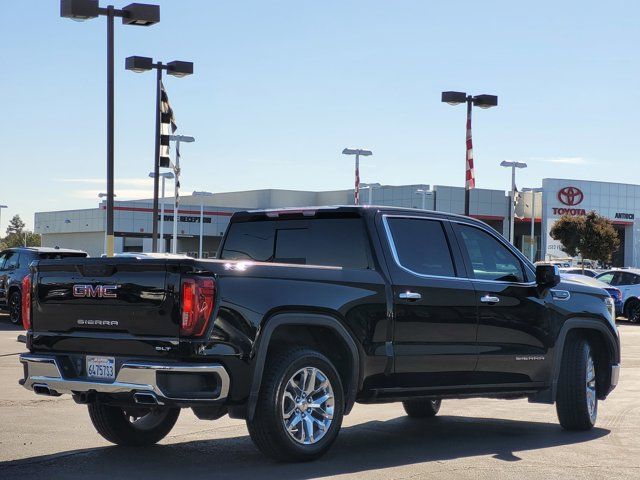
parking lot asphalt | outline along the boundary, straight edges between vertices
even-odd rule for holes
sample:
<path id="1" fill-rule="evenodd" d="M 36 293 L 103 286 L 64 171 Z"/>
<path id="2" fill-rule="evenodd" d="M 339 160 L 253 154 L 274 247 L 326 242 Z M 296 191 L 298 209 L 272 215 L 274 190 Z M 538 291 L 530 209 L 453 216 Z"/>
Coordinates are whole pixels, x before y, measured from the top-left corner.
<path id="1" fill-rule="evenodd" d="M 401 405 L 357 405 L 345 420 L 341 433 L 329 454 L 315 462 L 303 464 L 278 464 L 262 456 L 252 444 L 243 421 L 225 418 L 215 421 L 200 421 L 188 410 L 183 410 L 176 426 L 169 436 L 156 446 L 139 449 L 112 446 L 95 432 L 84 406 L 76 405 L 69 396 L 54 398 L 37 396 L 17 384 L 22 372 L 17 356 L 25 347 L 15 339 L 22 331 L 10 325 L 6 316 L 0 313 L 0 478 L 199 478 L 305 479 L 318 478 L 409 479 L 559 479 L 572 478 L 597 479 L 640 478 L 640 326 L 619 322 L 623 348 L 622 372 L 619 386 L 600 407 L 598 424 L 591 432 L 571 433 L 559 429 L 554 406 L 531 404 L 524 400 L 502 400 L 480 399 L 443 401 L 439 416 L 428 420 L 413 420 L 405 417 Z"/>

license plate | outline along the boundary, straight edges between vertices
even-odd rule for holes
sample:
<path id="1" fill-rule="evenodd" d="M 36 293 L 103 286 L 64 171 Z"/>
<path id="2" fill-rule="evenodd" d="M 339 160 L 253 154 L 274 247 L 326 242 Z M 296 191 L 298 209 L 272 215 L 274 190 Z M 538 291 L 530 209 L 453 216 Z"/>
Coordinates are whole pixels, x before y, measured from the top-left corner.
<path id="1" fill-rule="evenodd" d="M 115 380 L 115 359 L 112 357 L 88 356 L 86 358 L 86 367 L 87 377 L 96 379 L 107 380 Z"/>

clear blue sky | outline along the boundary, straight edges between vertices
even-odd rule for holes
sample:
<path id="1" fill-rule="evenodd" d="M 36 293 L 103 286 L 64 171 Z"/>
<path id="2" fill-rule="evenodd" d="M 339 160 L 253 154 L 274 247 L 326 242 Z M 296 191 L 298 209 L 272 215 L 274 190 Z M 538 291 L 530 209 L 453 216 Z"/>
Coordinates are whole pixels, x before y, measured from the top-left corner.
<path id="1" fill-rule="evenodd" d="M 163 0 L 161 4 L 161 23 L 149 28 L 116 25 L 116 191 L 119 199 L 151 196 L 151 183 L 145 179 L 153 162 L 154 82 L 152 73 L 136 74 L 124 71 L 124 57 L 137 54 L 167 61 L 177 59 L 195 62 L 194 76 L 165 81 L 181 133 L 196 136 L 197 142 L 184 148 L 184 190 L 228 191 L 260 188 L 321 189 L 349 189 L 354 181 L 351 161 L 339 154 L 344 146 L 371 148 L 375 155 L 362 162 L 361 181 L 395 184 L 417 183 L 462 185 L 464 174 L 464 106 L 451 107 L 439 101 L 443 89 L 499 95 L 499 108 L 473 111 L 477 187 L 507 189 L 510 173 L 497 165 L 504 159 L 526 161 L 530 167 L 519 174 L 519 186 L 538 185 L 544 176 L 640 183 L 639 83 L 640 3 L 629 1 L 540 1 L 536 2 L 488 1 L 253 1 Z M 34 211 L 95 207 L 97 192 L 105 190 L 105 18 L 79 23 L 60 18 L 58 0 L 39 1 L 25 4 L 26 12 L 0 15 L 2 112 L 0 116 L 1 172 L 0 202 L 11 207 L 3 212 L 3 231 L 9 216 L 18 212 L 32 226 Z"/>

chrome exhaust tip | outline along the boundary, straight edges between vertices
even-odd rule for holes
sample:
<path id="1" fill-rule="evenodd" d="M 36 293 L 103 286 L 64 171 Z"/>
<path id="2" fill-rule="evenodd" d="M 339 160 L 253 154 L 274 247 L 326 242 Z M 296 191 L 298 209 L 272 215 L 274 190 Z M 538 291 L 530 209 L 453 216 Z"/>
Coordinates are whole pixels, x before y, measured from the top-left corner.
<path id="1" fill-rule="evenodd" d="M 159 405 L 160 403 L 154 393 L 146 392 L 138 392 L 133 395 L 134 400 L 136 404 L 145 405 Z"/>

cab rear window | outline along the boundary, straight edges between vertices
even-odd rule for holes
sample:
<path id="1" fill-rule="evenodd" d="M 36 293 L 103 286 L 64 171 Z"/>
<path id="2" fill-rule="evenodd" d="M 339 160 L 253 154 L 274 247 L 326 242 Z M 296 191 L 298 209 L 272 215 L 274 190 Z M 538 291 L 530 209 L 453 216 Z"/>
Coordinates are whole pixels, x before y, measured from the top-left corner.
<path id="1" fill-rule="evenodd" d="M 328 219 L 272 220 L 231 223 L 220 255 L 220 259 L 235 260 L 251 260 L 256 261 L 342 267 L 356 269 L 365 269 L 370 267 L 368 243 L 362 218 L 334 218 Z"/>

